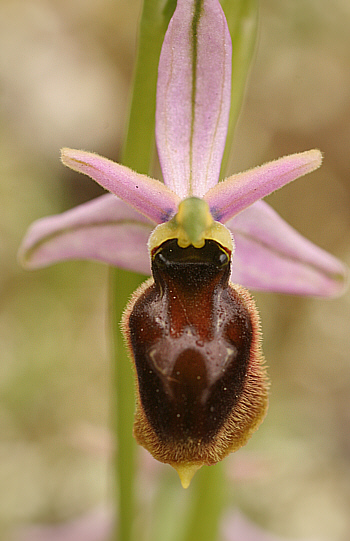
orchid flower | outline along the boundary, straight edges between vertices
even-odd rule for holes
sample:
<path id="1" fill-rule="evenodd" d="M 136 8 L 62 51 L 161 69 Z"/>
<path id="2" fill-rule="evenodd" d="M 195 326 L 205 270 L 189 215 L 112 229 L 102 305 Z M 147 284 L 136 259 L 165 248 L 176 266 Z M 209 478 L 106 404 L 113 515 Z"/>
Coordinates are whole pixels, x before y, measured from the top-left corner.
<path id="1" fill-rule="evenodd" d="M 289 182 L 318 168 L 323 160 L 320 151 L 312 150 L 288 156 L 218 182 L 229 117 L 232 45 L 225 17 L 218 0 L 179 0 L 166 34 L 159 62 L 156 117 L 156 142 L 164 183 L 92 153 L 64 148 L 61 161 L 67 166 L 89 176 L 111 193 L 59 215 L 38 220 L 30 228 L 21 246 L 20 257 L 25 266 L 33 269 L 68 259 L 92 259 L 130 270 L 153 275 L 134 295 L 124 315 L 124 330 L 138 378 L 137 408 L 134 432 L 137 440 L 159 460 L 169 463 L 177 469 L 184 487 L 201 464 L 213 464 L 244 444 L 263 419 L 267 405 L 267 381 L 260 345 L 259 321 L 254 302 L 245 288 L 322 297 L 336 296 L 343 291 L 346 270 L 342 263 L 304 238 L 286 223 L 261 199 Z"/>

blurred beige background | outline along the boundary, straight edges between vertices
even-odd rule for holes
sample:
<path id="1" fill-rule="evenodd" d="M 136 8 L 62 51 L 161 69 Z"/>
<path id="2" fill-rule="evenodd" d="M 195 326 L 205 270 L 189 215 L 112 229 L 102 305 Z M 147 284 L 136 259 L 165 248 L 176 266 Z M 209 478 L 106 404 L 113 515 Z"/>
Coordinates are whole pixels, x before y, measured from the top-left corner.
<path id="1" fill-rule="evenodd" d="M 21 270 L 16 261 L 17 248 L 30 222 L 40 217 L 65 210 L 102 193 L 93 182 L 60 166 L 59 147 L 68 146 L 92 150 L 118 160 L 122 138 L 141 0 L 0 0 L 0 372 L 0 539 L 6 539 L 11 526 L 30 522 L 60 522 L 74 517 L 109 500 L 109 412 L 110 372 L 107 336 L 107 267 L 97 263 L 73 262 L 31 273 Z M 256 294 L 264 328 L 264 347 L 272 381 L 270 415 L 247 447 L 226 461 L 228 482 L 231 486 L 232 506 L 238 505 L 248 516 L 277 535 L 325 541 L 348 541 L 350 534 L 350 291 L 342 298 L 329 301 L 296 298 L 280 295 Z M 261 23 L 258 47 L 242 115 L 237 130 L 231 172 L 239 171 L 282 155 L 317 147 L 324 152 L 324 167 L 269 197 L 268 201 L 290 223 L 315 242 L 350 263 L 350 33 L 350 5 L 348 0 L 265 0 L 261 2 Z M 163 466 L 160 474 L 169 475 Z"/>

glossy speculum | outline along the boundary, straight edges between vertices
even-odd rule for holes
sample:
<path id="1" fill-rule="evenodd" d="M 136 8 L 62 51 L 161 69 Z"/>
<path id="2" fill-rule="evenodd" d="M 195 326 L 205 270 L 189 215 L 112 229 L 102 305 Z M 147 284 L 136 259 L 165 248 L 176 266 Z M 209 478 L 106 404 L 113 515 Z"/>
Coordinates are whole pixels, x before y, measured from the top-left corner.
<path id="1" fill-rule="evenodd" d="M 211 440 L 223 426 L 242 393 L 249 360 L 253 332 L 250 315 L 239 295 L 229 284 L 230 268 L 230 254 L 215 241 L 206 240 L 203 248 L 180 248 L 175 238 L 163 243 L 152 255 L 152 270 L 154 281 L 141 295 L 135 303 L 129 317 L 130 340 L 137 373 L 141 403 L 148 420 L 160 441 L 175 442 L 197 441 L 204 443 Z"/>

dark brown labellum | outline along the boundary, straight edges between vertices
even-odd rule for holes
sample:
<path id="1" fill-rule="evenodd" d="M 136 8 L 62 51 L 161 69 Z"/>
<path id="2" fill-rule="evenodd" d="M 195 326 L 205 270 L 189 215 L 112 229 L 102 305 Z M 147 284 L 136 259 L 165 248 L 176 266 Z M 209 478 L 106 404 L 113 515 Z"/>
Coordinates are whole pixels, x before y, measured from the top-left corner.
<path id="1" fill-rule="evenodd" d="M 258 320 L 251 298 L 242 288 L 235 289 L 229 284 L 230 268 L 230 254 L 214 240 L 206 240 L 203 248 L 180 248 L 175 238 L 163 243 L 152 255 L 152 272 L 154 281 L 144 286 L 127 310 L 124 322 L 136 369 L 138 384 L 138 408 L 135 427 L 136 438 L 158 459 L 168 462 L 197 462 L 214 463 L 243 443 L 247 435 L 257 423 L 257 416 L 261 417 L 266 405 L 266 377 L 260 361 Z M 251 386 L 253 390 L 252 410 L 243 418 L 241 409 L 249 407 L 247 393 Z"/>

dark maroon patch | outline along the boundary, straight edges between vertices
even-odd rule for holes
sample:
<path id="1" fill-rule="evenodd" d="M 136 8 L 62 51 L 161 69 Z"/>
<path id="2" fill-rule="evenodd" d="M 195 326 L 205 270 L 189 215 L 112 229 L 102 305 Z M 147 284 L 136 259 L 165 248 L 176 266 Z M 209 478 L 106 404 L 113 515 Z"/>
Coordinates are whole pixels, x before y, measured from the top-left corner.
<path id="1" fill-rule="evenodd" d="M 165 242 L 152 256 L 152 270 L 154 282 L 135 303 L 129 319 L 130 337 L 137 371 L 141 402 L 149 422 L 162 441 L 184 441 L 188 440 L 208 442 L 220 429 L 228 418 L 242 391 L 250 355 L 252 328 L 250 316 L 239 296 L 229 285 L 230 265 L 229 256 L 219 244 L 208 239 L 203 248 L 180 248 L 174 239 Z"/>

